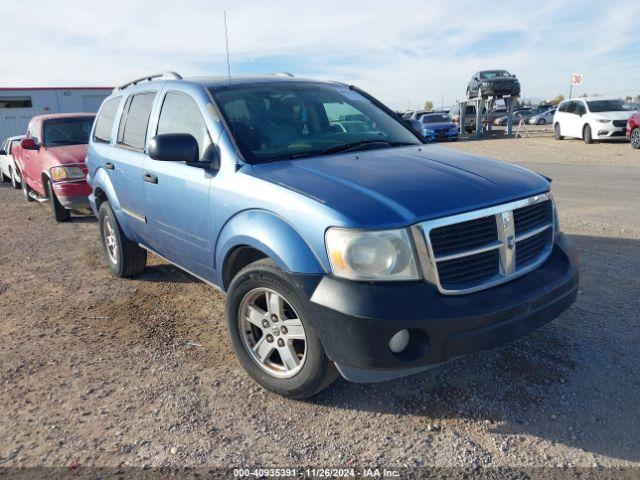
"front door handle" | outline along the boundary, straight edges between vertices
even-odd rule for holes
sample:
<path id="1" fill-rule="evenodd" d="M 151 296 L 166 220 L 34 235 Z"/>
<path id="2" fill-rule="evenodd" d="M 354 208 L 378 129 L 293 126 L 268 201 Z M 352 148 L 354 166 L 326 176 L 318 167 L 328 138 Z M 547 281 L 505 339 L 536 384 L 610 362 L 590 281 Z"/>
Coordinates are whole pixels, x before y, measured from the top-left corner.
<path id="1" fill-rule="evenodd" d="M 156 184 L 158 183 L 158 179 L 156 175 L 148 173 L 145 173 L 143 177 L 143 179 L 144 181 L 152 184 Z"/>
<path id="2" fill-rule="evenodd" d="M 111 162 L 106 162 L 105 164 L 105 168 L 110 170 L 114 170 L 114 164 Z"/>

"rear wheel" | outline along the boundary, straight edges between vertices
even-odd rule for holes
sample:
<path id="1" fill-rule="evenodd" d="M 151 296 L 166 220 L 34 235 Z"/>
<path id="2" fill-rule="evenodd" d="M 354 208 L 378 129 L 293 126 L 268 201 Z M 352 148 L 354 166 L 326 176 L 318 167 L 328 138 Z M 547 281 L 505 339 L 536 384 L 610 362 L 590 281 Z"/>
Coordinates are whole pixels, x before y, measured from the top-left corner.
<path id="1" fill-rule="evenodd" d="M 545 119 L 541 118 L 543 119 L 539 119 L 537 122 L 538 125 L 545 125 L 547 123 Z"/>
<path id="2" fill-rule="evenodd" d="M 632 131 L 630 136 L 631 138 L 631 146 L 635 149 L 640 149 L 640 129 L 639 127 L 635 127 Z"/>
<path id="3" fill-rule="evenodd" d="M 309 320 L 306 301 L 285 273 L 268 260 L 259 260 L 242 269 L 233 280 L 229 288 L 226 304 L 226 318 L 231 339 L 238 359 L 247 372 L 263 387 L 280 395 L 299 399 L 311 397 L 330 385 L 338 375 L 334 366 L 327 356 Z"/>
<path id="4" fill-rule="evenodd" d="M 143 249 L 137 244 L 129 240 L 121 229 L 113 212 L 108 202 L 104 201 L 101 205 L 98 214 L 98 219 L 100 238 L 104 256 L 112 272 L 119 277 L 127 277 L 135 275 L 142 272 L 146 268 L 147 251 Z"/>
<path id="5" fill-rule="evenodd" d="M 0 179 L 2 183 L 5 183 L 9 181 L 11 179 L 8 177 L 0 170 Z"/>
<path id="6" fill-rule="evenodd" d="M 12 187 L 17 190 L 21 188 L 20 181 L 17 180 L 17 172 L 15 172 L 10 166 L 9 173 L 10 171 L 11 181 Z"/>
<path id="7" fill-rule="evenodd" d="M 60 203 L 54 191 L 50 180 L 45 184 L 49 199 L 49 201 L 54 218 L 58 222 L 65 222 L 69 220 L 71 216 L 69 211 Z"/>
<path id="8" fill-rule="evenodd" d="M 559 123 L 556 123 L 554 126 L 554 136 L 556 140 L 563 140 L 564 138 L 565 137 L 561 135 L 561 128 Z"/>
<path id="9" fill-rule="evenodd" d="M 590 125 L 585 125 L 583 129 L 583 137 L 584 141 L 588 144 L 592 144 L 593 142 L 592 133 Z"/>

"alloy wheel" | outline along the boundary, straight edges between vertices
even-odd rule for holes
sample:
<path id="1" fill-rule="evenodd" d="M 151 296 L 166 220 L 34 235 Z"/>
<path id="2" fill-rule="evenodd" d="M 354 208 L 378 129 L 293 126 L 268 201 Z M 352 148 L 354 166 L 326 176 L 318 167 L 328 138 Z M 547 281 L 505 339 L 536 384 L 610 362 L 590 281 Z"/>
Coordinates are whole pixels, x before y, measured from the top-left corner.
<path id="1" fill-rule="evenodd" d="M 105 243 L 107 253 L 110 259 L 113 264 L 118 264 L 118 247 L 116 237 L 115 229 L 109 216 L 105 216 L 102 227 L 103 229 L 103 235 Z"/>
<path id="2" fill-rule="evenodd" d="M 633 148 L 640 149 L 640 128 L 635 128 L 631 133 L 631 144 Z"/>
<path id="3" fill-rule="evenodd" d="M 305 362 L 307 343 L 305 329 L 297 313 L 290 303 L 282 295 L 271 289 L 262 287 L 251 290 L 245 295 L 240 304 L 238 317 L 240 334 L 245 348 L 254 362 L 263 370 L 270 375 L 277 378 L 291 378 L 301 370 Z"/>

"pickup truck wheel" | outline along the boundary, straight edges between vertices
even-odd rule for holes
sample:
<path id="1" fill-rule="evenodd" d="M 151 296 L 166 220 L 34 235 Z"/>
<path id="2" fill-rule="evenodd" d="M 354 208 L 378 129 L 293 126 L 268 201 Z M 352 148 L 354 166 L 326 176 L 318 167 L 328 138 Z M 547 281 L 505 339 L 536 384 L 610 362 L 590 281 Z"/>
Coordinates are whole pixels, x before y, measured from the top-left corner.
<path id="1" fill-rule="evenodd" d="M 101 244 L 103 249 L 103 253 L 111 271 L 116 275 L 120 277 L 128 277 L 140 273 L 146 268 L 147 252 L 138 245 L 127 238 L 120 227 L 115 216 L 109 204 L 106 201 L 101 204 L 98 214 L 98 220 Z"/>
<path id="2" fill-rule="evenodd" d="M 49 200 L 54 218 L 58 222 L 65 222 L 69 220 L 71 216 L 69 211 L 60 203 L 54 191 L 52 186 L 51 181 L 47 181 L 45 185 L 46 190 L 48 194 Z"/>
<path id="3" fill-rule="evenodd" d="M 326 355 L 319 339 L 310 323 L 305 300 L 284 272 L 268 260 L 259 260 L 242 269 L 234 278 L 229 288 L 226 304 L 226 317 L 232 343 L 241 364 L 254 379 L 266 389 L 287 397 L 301 399 L 313 396 L 331 384 L 338 376 L 337 371 Z"/>

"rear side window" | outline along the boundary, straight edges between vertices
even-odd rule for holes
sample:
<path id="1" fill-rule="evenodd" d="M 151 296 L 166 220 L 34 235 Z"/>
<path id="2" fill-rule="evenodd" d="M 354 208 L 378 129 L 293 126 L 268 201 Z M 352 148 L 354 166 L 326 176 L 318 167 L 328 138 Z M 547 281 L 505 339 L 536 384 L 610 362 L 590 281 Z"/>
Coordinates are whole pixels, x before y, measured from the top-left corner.
<path id="1" fill-rule="evenodd" d="M 121 98 L 117 97 L 109 100 L 104 104 L 96 120 L 96 124 L 93 137 L 94 141 L 104 143 L 110 143 L 112 128 L 114 123 L 117 110 Z"/>
<path id="2" fill-rule="evenodd" d="M 159 119 L 157 131 L 157 134 L 180 133 L 186 133 L 190 134 L 197 140 L 199 147 L 199 159 L 210 160 L 209 156 L 213 153 L 210 147 L 212 143 L 207 127 L 196 103 L 191 97 L 186 94 L 178 92 L 169 92 L 165 97 Z"/>
<path id="3" fill-rule="evenodd" d="M 133 149 L 142 151 L 145 145 L 147 128 L 151 110 L 155 96 L 155 92 L 147 92 L 138 94 L 132 96 L 126 109 L 126 117 L 124 113 L 122 121 L 124 125 L 119 135 L 118 143 Z"/>

